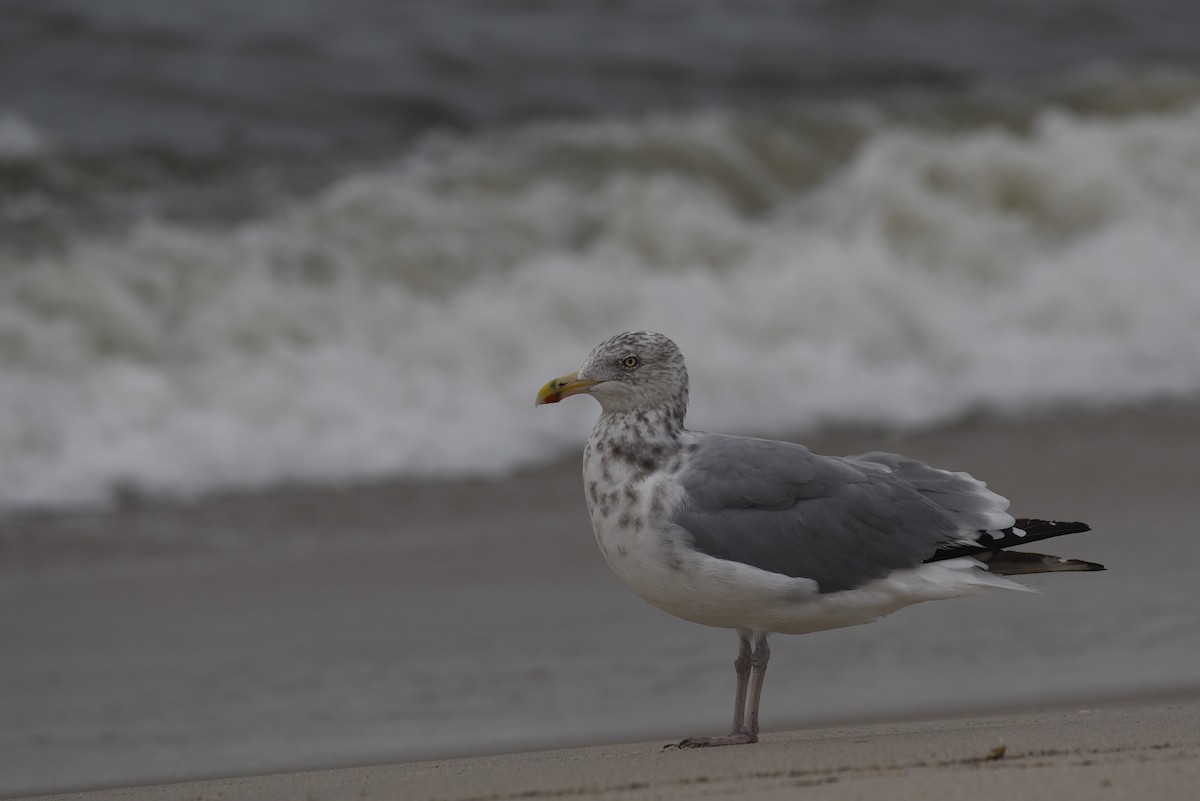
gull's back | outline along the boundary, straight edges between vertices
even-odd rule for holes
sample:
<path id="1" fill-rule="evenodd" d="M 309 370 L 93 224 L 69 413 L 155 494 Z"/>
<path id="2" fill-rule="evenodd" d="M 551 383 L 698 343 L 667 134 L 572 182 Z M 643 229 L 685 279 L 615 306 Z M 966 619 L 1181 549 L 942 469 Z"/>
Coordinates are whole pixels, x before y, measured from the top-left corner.
<path id="1" fill-rule="evenodd" d="M 1014 524 L 1005 500 L 968 475 L 941 470 L 895 454 L 874 453 L 844 458 L 818 455 L 797 444 L 744 437 L 696 433 L 695 448 L 679 478 L 685 498 L 672 520 L 688 533 L 697 552 L 790 577 L 813 579 L 823 594 L 853 589 L 898 570 L 915 568 L 933 556 L 941 545 L 972 540 L 978 530 L 1003 528 Z"/>

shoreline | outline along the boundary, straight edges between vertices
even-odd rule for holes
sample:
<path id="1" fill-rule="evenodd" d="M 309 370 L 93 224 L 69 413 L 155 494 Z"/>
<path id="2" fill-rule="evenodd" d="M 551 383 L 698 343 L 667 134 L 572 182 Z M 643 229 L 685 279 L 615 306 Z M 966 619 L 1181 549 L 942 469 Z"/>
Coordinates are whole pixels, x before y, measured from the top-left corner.
<path id="1" fill-rule="evenodd" d="M 202 559 L 244 555 L 262 550 L 275 556 L 281 540 L 292 551 L 322 545 L 317 537 L 295 538 L 296 523 L 336 532 L 340 540 L 370 547 L 391 532 L 379 531 L 378 518 L 400 508 L 423 524 L 444 517 L 447 505 L 468 512 L 480 493 L 502 500 L 514 484 L 522 496 L 535 486 L 558 503 L 571 503 L 581 492 L 578 453 L 569 453 L 544 463 L 517 467 L 496 474 L 421 477 L 397 476 L 339 484 L 292 484 L 243 490 L 224 490 L 187 497 L 127 495 L 112 506 L 12 510 L 0 514 L 0 575 L 69 564 L 194 556 Z M 1158 440 L 1181 428 L 1200 427 L 1200 402 L 1167 401 L 1106 408 L 1067 408 L 1034 413 L 970 415 L 938 425 L 894 429 L 867 425 L 785 433 L 739 432 L 800 443 L 821 454 L 844 455 L 874 450 L 896 451 L 940 466 L 972 473 L 1013 501 L 1013 512 L 1020 517 L 1029 489 L 1017 475 L 995 480 L 1024 444 L 1034 439 L 1047 449 L 1068 448 L 1073 457 L 1086 462 L 1099 452 L 1112 450 L 1112 443 L 1096 442 L 1096 433 L 1115 433 L 1127 443 L 1146 436 Z M 186 536 L 199 527 L 216 531 L 206 539 Z M 120 538 L 110 536 L 114 526 L 122 529 Z M 323 511 L 332 508 L 340 514 L 333 519 Z M 340 515 L 348 509 L 355 514 L 349 521 Z M 1048 517 L 1044 508 L 1032 514 Z M 580 433 L 580 450 L 587 433 Z"/>

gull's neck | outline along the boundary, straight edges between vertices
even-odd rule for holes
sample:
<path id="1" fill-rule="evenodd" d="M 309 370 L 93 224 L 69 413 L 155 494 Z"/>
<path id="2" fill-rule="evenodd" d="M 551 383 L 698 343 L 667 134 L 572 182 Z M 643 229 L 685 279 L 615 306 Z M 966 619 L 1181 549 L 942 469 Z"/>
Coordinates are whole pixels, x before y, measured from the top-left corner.
<path id="1" fill-rule="evenodd" d="M 682 447 L 681 438 L 684 433 L 683 417 L 673 409 L 658 407 L 649 409 L 613 412 L 605 411 L 595 425 L 585 451 L 585 460 L 594 455 L 603 461 L 614 460 L 619 463 L 624 463 L 639 473 L 653 472 L 679 454 Z"/>

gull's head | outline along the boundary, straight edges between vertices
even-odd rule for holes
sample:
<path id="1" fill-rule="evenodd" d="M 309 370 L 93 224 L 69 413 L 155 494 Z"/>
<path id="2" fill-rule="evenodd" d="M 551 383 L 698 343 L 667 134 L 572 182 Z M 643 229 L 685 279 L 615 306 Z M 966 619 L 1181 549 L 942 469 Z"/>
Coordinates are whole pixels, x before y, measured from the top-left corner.
<path id="1" fill-rule="evenodd" d="M 688 378 L 682 355 L 675 343 L 665 336 L 650 332 L 626 332 L 607 339 L 594 348 L 578 371 L 551 380 L 537 394 L 537 405 L 557 402 L 571 395 L 589 394 L 596 398 L 606 412 L 629 412 L 662 409 L 670 412 L 681 420 L 686 410 L 688 395 Z"/>

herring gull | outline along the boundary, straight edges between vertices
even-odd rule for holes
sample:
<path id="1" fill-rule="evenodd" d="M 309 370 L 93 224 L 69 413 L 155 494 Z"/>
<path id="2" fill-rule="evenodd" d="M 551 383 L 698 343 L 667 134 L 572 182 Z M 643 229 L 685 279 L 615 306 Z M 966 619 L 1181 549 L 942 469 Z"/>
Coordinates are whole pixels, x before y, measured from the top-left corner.
<path id="1" fill-rule="evenodd" d="M 1027 589 L 1003 576 L 1045 572 L 1103 570 L 1100 564 L 1005 549 L 1015 545 L 1090 529 L 1085 523 L 1014 519 L 1007 511 L 1008 501 L 968 474 L 940 469 L 897 454 L 874 452 L 848 457 L 823 456 L 794 443 L 690 431 L 684 427 L 689 384 L 681 351 L 667 336 L 648 332 L 626 332 L 596 345 L 579 370 L 548 382 L 537 395 L 537 405 L 555 403 L 571 395 L 590 394 L 601 404 L 601 413 L 582 455 L 584 491 L 596 540 L 611 569 L 641 597 L 669 613 L 700 624 L 736 630 L 739 640 L 733 725 L 728 736 L 686 738 L 678 746 L 688 748 L 757 742 L 760 699 L 769 656 L 768 633 L 799 634 L 868 623 L 913 603 L 975 594 L 990 588 Z"/>

